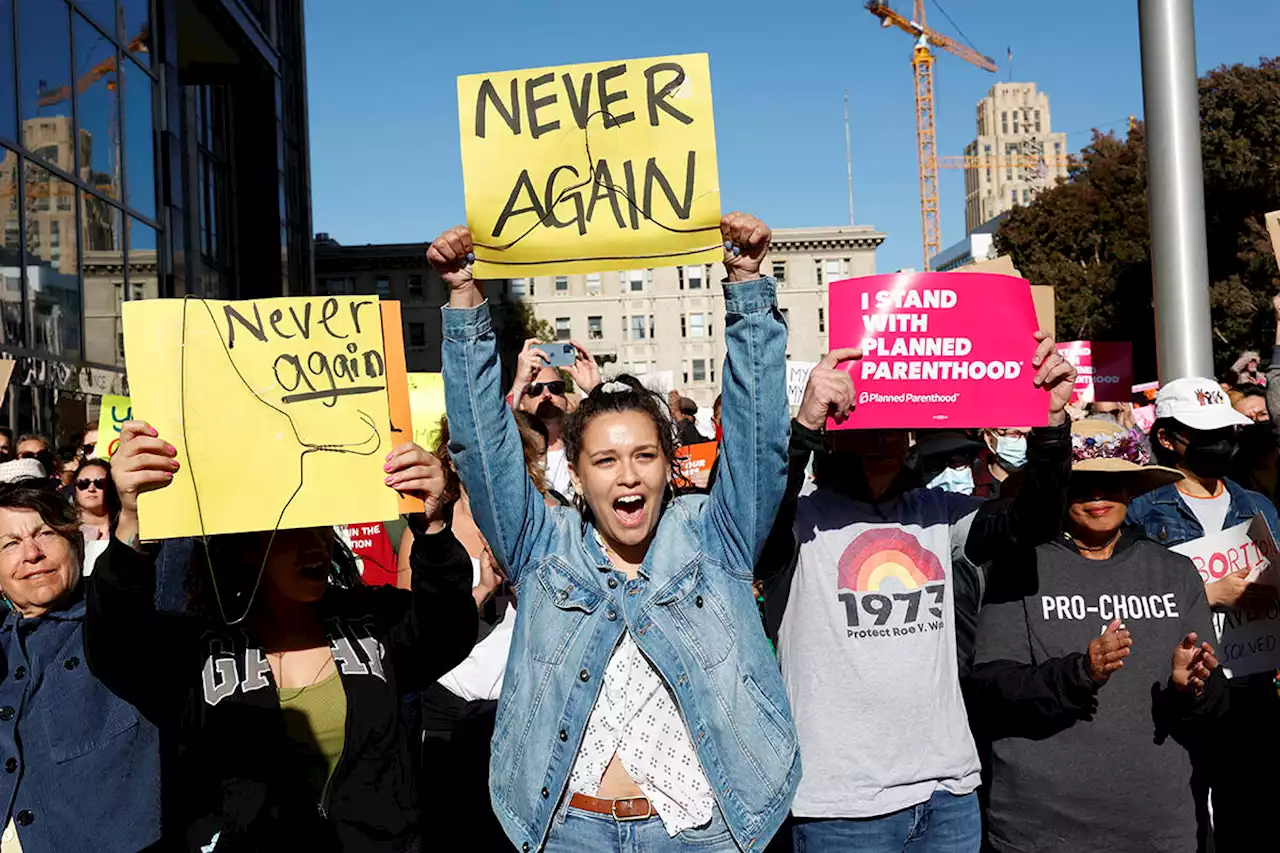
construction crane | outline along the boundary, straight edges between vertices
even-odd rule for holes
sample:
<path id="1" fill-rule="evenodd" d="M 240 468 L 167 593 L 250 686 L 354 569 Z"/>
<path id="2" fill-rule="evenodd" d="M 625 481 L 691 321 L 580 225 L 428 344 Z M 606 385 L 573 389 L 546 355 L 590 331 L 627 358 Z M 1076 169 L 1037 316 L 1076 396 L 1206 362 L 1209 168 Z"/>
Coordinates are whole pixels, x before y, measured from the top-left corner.
<path id="1" fill-rule="evenodd" d="M 933 75 L 934 58 L 931 46 L 948 52 L 988 72 L 994 72 L 998 69 L 992 59 L 927 27 L 924 0 L 913 0 L 913 16 L 909 19 L 891 8 L 881 0 L 868 0 L 865 7 L 881 21 L 882 28 L 896 27 L 916 37 L 911 62 L 914 71 L 917 137 L 923 243 L 923 269 L 929 270 L 931 257 L 941 251 L 941 234 L 938 199 L 938 160 L 936 145 Z"/>

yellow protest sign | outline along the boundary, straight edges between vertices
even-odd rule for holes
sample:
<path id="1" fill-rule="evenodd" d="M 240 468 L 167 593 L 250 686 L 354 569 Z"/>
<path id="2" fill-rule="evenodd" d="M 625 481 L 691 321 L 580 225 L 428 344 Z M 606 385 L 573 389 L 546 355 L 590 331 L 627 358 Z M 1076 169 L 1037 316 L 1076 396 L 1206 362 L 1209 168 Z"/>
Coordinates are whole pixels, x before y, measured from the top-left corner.
<path id="1" fill-rule="evenodd" d="M 168 488 L 143 494 L 139 501 L 141 535 L 146 539 L 382 521 L 397 516 L 397 494 L 384 485 L 385 456 L 392 450 L 379 300 L 357 296 L 280 298 L 238 301 L 160 299 L 126 302 L 123 313 L 126 359 L 135 418 L 150 423 L 177 451 L 181 469 Z"/>
<path id="2" fill-rule="evenodd" d="M 457 82 L 467 222 L 476 245 L 475 274 L 481 278 L 504 278 L 708 263 L 721 259 L 720 203 L 708 56 L 696 54 L 461 76 Z"/>
<path id="3" fill-rule="evenodd" d="M 98 440 L 94 451 L 95 458 L 109 460 L 116 450 L 124 423 L 131 419 L 131 401 L 129 397 L 114 395 L 102 395 L 98 428 Z"/>
<path id="4" fill-rule="evenodd" d="M 441 420 L 446 412 L 442 374 L 436 373 L 408 373 L 409 397 L 415 443 L 429 451 L 434 451 L 439 435 Z"/>

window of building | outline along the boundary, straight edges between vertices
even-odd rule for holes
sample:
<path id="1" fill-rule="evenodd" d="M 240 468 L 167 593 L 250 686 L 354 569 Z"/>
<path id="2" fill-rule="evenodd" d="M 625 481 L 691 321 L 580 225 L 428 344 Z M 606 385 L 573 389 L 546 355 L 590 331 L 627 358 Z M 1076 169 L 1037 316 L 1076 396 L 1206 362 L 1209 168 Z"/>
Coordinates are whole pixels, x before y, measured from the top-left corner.
<path id="1" fill-rule="evenodd" d="M 786 277 L 786 271 L 787 265 L 785 260 L 776 260 L 772 262 L 772 273 L 775 280 L 778 285 L 785 285 Z"/>
<path id="2" fill-rule="evenodd" d="M 569 290 L 569 285 L 568 276 L 565 275 L 555 276 L 555 293 L 558 295 L 567 294 Z"/>
<path id="3" fill-rule="evenodd" d="M 634 315 L 630 317 L 630 339 L 635 340 L 641 340 L 646 339 L 646 328 L 645 317 L 641 315 Z"/>
<path id="4" fill-rule="evenodd" d="M 1008 134 L 1009 130 L 1008 123 L 1008 116 L 1007 111 L 1001 111 L 1002 134 Z"/>
<path id="5" fill-rule="evenodd" d="M 631 362 L 631 371 L 633 375 L 640 376 L 647 374 L 649 371 L 649 362 L 644 360 L 640 361 L 635 361 Z"/>
<path id="6" fill-rule="evenodd" d="M 1018 190 L 1014 189 L 1010 191 L 1011 193 L 1011 203 L 1016 205 L 1018 201 L 1017 192 Z"/>
<path id="7" fill-rule="evenodd" d="M 689 290 L 695 290 L 702 289 L 703 283 L 703 273 L 704 271 L 702 266 L 684 267 Z"/>
<path id="8" fill-rule="evenodd" d="M 1013 164 L 1018 154 L 1018 146 L 1015 144 L 1006 144 L 1005 149 L 1005 156 L 1007 161 L 1006 170 L 1006 180 L 1013 180 Z"/>
<path id="9" fill-rule="evenodd" d="M 697 313 L 689 315 L 689 336 L 692 338 L 702 338 L 706 336 L 705 321 L 705 315 L 701 313 Z"/>
<path id="10" fill-rule="evenodd" d="M 626 289 L 630 292 L 643 292 L 645 288 L 646 271 L 642 270 L 632 270 L 623 274 L 624 280 L 626 284 Z"/>
<path id="11" fill-rule="evenodd" d="M 1028 204 L 1029 200 L 1029 191 L 1027 188 L 1023 188 L 1021 192 L 1022 194 L 1022 204 L 1024 205 Z"/>
<path id="12" fill-rule="evenodd" d="M 528 280 L 524 278 L 518 278 L 509 280 L 509 291 L 512 296 L 525 296 L 527 292 L 527 286 Z"/>
<path id="13" fill-rule="evenodd" d="M 601 291 L 601 282 L 600 273 L 588 273 L 586 277 L 586 288 L 588 294 L 599 294 Z"/>
<path id="14" fill-rule="evenodd" d="M 818 308 L 818 329 L 819 333 L 825 333 L 826 329 L 825 324 L 825 309 L 821 307 Z"/>
<path id="15" fill-rule="evenodd" d="M 385 275 L 380 275 L 375 277 L 375 294 L 381 298 L 390 298 L 391 290 L 390 277 Z"/>
<path id="16" fill-rule="evenodd" d="M 1061 154 L 1061 142 L 1054 142 L 1054 150 L 1055 154 Z"/>
<path id="17" fill-rule="evenodd" d="M 829 283 L 838 279 L 844 275 L 844 268 L 840 259 L 827 259 L 825 262 L 825 274 L 827 282 Z"/>
<path id="18" fill-rule="evenodd" d="M 707 363 L 705 359 L 701 358 L 696 358 L 691 360 L 692 372 L 692 381 L 696 383 L 703 383 L 707 381 Z"/>
<path id="19" fill-rule="evenodd" d="M 412 322 L 408 324 L 409 334 L 409 343 L 411 347 L 426 347 L 426 337 L 425 324 L 420 322 Z"/>
<path id="20" fill-rule="evenodd" d="M 571 336 L 571 322 L 569 317 L 557 317 L 555 321 L 556 340 L 561 341 L 569 340 Z"/>
<path id="21" fill-rule="evenodd" d="M 823 272 L 823 263 L 819 260 L 815 260 L 815 272 L 817 284 L 820 288 L 824 283 Z"/>
<path id="22" fill-rule="evenodd" d="M 1036 132 L 1041 132 L 1041 115 L 1040 110 L 1036 110 L 1034 114 L 1035 118 L 1034 126 Z"/>
<path id="23" fill-rule="evenodd" d="M 602 317 L 598 315 L 588 316 L 588 340 L 599 340 L 603 338 Z"/>
<path id="24" fill-rule="evenodd" d="M 418 274 L 408 275 L 407 282 L 408 295 L 411 297 L 423 297 L 423 289 L 422 276 Z"/>
<path id="25" fill-rule="evenodd" d="M 1019 132 L 1019 115 L 1018 111 L 1014 111 L 1013 116 L 1013 133 L 1016 134 Z"/>

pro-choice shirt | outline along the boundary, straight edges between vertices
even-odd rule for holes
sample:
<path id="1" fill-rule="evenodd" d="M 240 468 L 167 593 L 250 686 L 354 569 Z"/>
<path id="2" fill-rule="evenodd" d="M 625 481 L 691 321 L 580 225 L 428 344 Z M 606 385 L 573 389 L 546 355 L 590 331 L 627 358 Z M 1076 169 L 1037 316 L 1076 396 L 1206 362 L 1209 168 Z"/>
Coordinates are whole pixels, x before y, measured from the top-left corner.
<path id="1" fill-rule="evenodd" d="M 873 506 L 825 489 L 800 496 L 796 509 L 797 561 L 779 634 L 778 654 L 796 723 L 804 772 L 792 809 L 798 817 L 864 818 L 887 814 L 928 800 L 938 788 L 962 796 L 979 786 L 980 765 L 960 689 L 955 634 L 955 587 L 957 572 L 974 572 L 964 556 L 966 538 L 982 500 L 935 490 L 915 489 L 890 502 Z"/>

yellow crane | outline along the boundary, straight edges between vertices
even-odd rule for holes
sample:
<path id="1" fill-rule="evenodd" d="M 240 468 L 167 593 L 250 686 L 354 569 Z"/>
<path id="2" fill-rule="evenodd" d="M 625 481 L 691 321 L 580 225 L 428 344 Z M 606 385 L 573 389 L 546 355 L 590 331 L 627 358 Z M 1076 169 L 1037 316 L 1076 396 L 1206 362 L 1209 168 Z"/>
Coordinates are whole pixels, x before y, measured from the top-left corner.
<path id="1" fill-rule="evenodd" d="M 994 72 L 998 69 L 992 59 L 927 27 L 924 0 L 913 0 L 913 16 L 908 18 L 891 8 L 882 0 L 868 0 L 865 7 L 881 21 L 882 28 L 896 27 L 916 38 L 911 61 L 914 72 L 919 175 L 924 259 L 923 268 L 928 271 L 931 257 L 941 251 L 941 234 L 938 198 L 938 158 L 936 147 L 932 46 L 952 54 L 988 72 Z"/>

